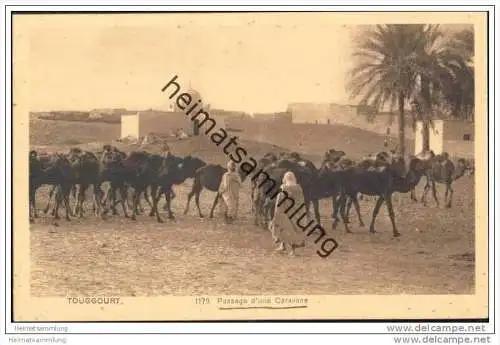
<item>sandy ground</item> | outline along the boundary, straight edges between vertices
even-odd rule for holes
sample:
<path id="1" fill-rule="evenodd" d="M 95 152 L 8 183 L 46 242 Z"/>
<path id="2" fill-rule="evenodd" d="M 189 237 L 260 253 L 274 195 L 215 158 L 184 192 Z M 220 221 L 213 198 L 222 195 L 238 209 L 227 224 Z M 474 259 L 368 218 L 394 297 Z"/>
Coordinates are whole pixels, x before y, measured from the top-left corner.
<path id="1" fill-rule="evenodd" d="M 454 204 L 452 209 L 438 208 L 430 201 L 428 208 L 410 201 L 409 195 L 395 195 L 396 221 L 402 236 L 394 240 L 385 205 L 380 213 L 376 224 L 377 234 L 369 235 L 368 227 L 360 228 L 352 217 L 351 228 L 355 234 L 344 234 L 342 223 L 336 231 L 331 230 L 331 203 L 329 199 L 321 202 L 322 224 L 339 243 L 340 247 L 326 259 L 317 256 L 315 243 L 310 238 L 305 248 L 297 250 L 297 257 L 275 253 L 269 231 L 254 227 L 250 207 L 248 181 L 241 193 L 240 219 L 234 225 L 224 225 L 219 214 L 213 220 L 198 218 L 193 199 L 189 215 L 182 215 L 191 181 L 175 188 L 177 198 L 172 202 L 176 220 L 160 224 L 146 215 L 139 216 L 136 222 L 116 216 L 103 221 L 88 214 L 86 218 L 68 223 L 63 219 L 56 228 L 48 216 L 42 216 L 30 229 L 31 258 L 31 291 L 34 296 L 101 295 L 131 296 L 226 294 L 474 294 L 474 193 L 473 178 L 467 176 L 455 182 Z M 360 202 L 364 222 L 369 225 L 374 200 Z M 206 191 L 201 196 L 202 209 L 207 217 L 214 194 Z M 38 208 L 44 208 L 47 196 L 45 187 L 38 194 Z M 444 196 L 444 186 L 438 186 L 440 200 Z M 422 181 L 417 191 L 420 196 L 424 182 Z"/>

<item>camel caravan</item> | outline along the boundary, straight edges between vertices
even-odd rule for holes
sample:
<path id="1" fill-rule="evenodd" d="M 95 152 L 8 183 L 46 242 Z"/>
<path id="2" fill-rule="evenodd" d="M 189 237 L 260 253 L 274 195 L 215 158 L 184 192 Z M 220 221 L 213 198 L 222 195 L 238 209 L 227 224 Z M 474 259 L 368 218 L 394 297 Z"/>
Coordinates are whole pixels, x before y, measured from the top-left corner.
<path id="1" fill-rule="evenodd" d="M 184 211 L 188 214 L 191 201 L 194 195 L 199 217 L 203 217 L 198 200 L 203 189 L 217 192 L 208 217 L 213 218 L 215 208 L 220 198 L 219 186 L 227 169 L 219 165 L 206 163 L 201 159 L 191 156 L 180 157 L 173 155 L 166 146 L 163 154 L 152 154 L 145 151 L 134 151 L 126 153 L 110 145 L 104 145 L 101 151 L 96 153 L 72 147 L 67 153 L 44 154 L 32 149 L 29 154 L 29 222 L 34 222 L 39 216 L 36 206 L 36 191 L 43 185 L 51 186 L 48 202 L 43 211 L 46 215 L 50 211 L 55 220 L 60 219 L 59 208 L 64 207 L 66 221 L 70 221 L 72 217 L 84 217 L 88 191 L 92 188 L 92 214 L 105 219 L 111 210 L 113 215 L 119 215 L 116 207 L 120 206 L 124 216 L 133 220 L 144 211 L 142 199 L 149 205 L 149 217 L 156 217 L 157 222 L 164 222 L 157 207 L 160 199 L 165 198 L 165 210 L 169 219 L 175 219 L 170 204 L 175 197 L 173 186 L 182 184 L 189 179 L 194 179 Z M 349 225 L 350 209 L 354 206 L 360 226 L 364 226 L 358 201 L 364 196 L 375 197 L 375 203 L 369 228 L 370 233 L 375 233 L 375 221 L 380 208 L 385 202 L 392 225 L 393 235 L 399 236 L 394 214 L 392 197 L 394 193 L 410 193 L 412 201 L 416 201 L 415 188 L 423 178 L 426 184 L 420 200 L 425 206 L 428 190 L 432 189 L 434 200 L 439 205 L 435 184 L 444 184 L 446 188 L 444 200 L 446 207 L 452 207 L 453 182 L 467 173 L 473 174 L 473 164 L 461 158 L 455 164 L 446 153 L 435 155 L 432 151 L 405 158 L 397 154 L 395 150 L 369 155 L 358 161 L 348 158 L 344 151 L 329 148 L 325 153 L 319 168 L 310 161 L 301 157 L 298 153 L 268 153 L 258 161 L 258 175 L 250 180 L 251 188 L 252 212 L 255 218 L 255 225 L 266 228 L 273 217 L 275 197 L 286 171 L 293 172 L 304 193 L 304 199 L 308 212 L 312 203 L 315 219 L 320 225 L 319 200 L 331 197 L 332 205 L 333 230 L 342 219 L 346 232 L 351 232 Z M 242 183 L 247 179 L 247 175 L 239 168 L 238 173 Z M 270 187 L 265 179 L 276 182 Z M 106 181 L 110 188 L 102 189 Z M 69 201 L 75 199 L 73 208 Z"/>

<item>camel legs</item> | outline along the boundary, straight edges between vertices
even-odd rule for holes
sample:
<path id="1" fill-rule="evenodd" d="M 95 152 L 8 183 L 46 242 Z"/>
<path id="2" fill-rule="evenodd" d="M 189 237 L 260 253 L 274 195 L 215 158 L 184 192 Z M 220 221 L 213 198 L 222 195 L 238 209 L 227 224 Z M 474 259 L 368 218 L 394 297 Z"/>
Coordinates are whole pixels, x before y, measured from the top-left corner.
<path id="1" fill-rule="evenodd" d="M 422 193 L 421 199 L 421 203 L 425 206 L 427 206 L 427 204 L 426 200 L 427 194 L 430 188 L 431 188 L 431 184 L 429 180 L 427 180 L 426 184 Z"/>
<path id="2" fill-rule="evenodd" d="M 339 195 L 335 194 L 331 197 L 332 203 L 332 218 L 335 218 L 336 214 L 335 212 L 335 208 L 337 200 L 337 196 Z"/>
<path id="3" fill-rule="evenodd" d="M 437 195 L 436 184 L 433 180 L 431 183 L 431 186 L 432 190 L 434 201 L 435 199 L 436 205 L 436 206 L 440 207 L 439 201 Z M 446 200 L 445 201 L 446 203 Z"/>
<path id="4" fill-rule="evenodd" d="M 164 195 L 165 193 L 165 198 L 167 207 L 168 217 L 170 219 L 175 219 L 175 218 L 171 209 L 171 202 L 172 190 L 172 186 L 169 186 L 168 191 L 167 189 L 163 189 Z"/>
<path id="5" fill-rule="evenodd" d="M 176 196 L 173 190 L 174 189 L 170 189 L 170 200 L 173 200 Z M 166 203 L 164 206 L 165 211 L 167 209 L 167 205 Z M 167 197 L 167 196 L 165 193 L 165 200 L 167 204 Z"/>
<path id="6" fill-rule="evenodd" d="M 75 216 L 83 217 L 83 207 L 86 197 L 86 192 L 89 188 L 89 184 L 87 183 L 81 183 L 79 187 L 77 197 L 73 214 Z"/>
<path id="7" fill-rule="evenodd" d="M 346 208 L 347 204 L 353 200 L 353 196 L 350 196 L 344 195 L 342 201 L 340 205 L 340 209 L 341 217 L 342 217 L 346 233 L 352 233 L 352 232 L 349 228 L 348 224 L 349 222 L 348 220 Z M 357 197 L 355 194 L 354 198 L 356 198 L 356 203 L 357 201 Z"/>
<path id="8" fill-rule="evenodd" d="M 153 197 L 150 198 L 148 191 L 148 187 L 146 187 L 141 194 L 144 194 L 144 198 L 150 208 L 151 210 L 153 206 Z M 138 203 L 137 205 L 138 211 L 137 209 L 137 214 L 143 213 L 144 211 L 144 209 L 141 202 L 141 198 L 139 197 Z M 151 188 L 153 188 L 152 186 Z M 150 214 L 151 216 L 151 213 Z"/>
<path id="9" fill-rule="evenodd" d="M 346 204 L 349 197 L 343 192 L 342 192 L 337 201 L 336 201 L 334 205 L 333 218 L 334 220 L 332 224 L 332 230 L 335 230 L 338 224 L 339 220 L 338 215 L 340 211 L 341 216 L 347 233 L 351 233 L 350 228 L 349 230 L 348 223 L 349 223 L 346 214 Z M 357 203 L 357 198 L 356 201 Z"/>
<path id="10" fill-rule="evenodd" d="M 159 223 L 163 223 L 163 221 L 159 214 L 158 209 L 158 202 L 161 197 L 162 193 L 164 192 L 164 188 L 163 187 L 159 187 L 157 193 L 152 193 L 153 203 L 153 208 L 150 214 L 151 217 L 151 213 L 156 215 L 157 222 Z M 152 189 L 154 190 L 158 189 L 156 188 Z"/>
<path id="11" fill-rule="evenodd" d="M 133 198 L 132 213 L 131 220 L 136 220 L 136 215 L 139 215 L 140 199 L 141 194 L 144 193 L 145 197 L 147 195 L 146 190 L 148 185 L 144 186 L 145 185 L 140 186 L 136 185 L 135 187 L 134 185 L 134 191 L 132 197 Z"/>
<path id="12" fill-rule="evenodd" d="M 208 217 L 213 218 L 213 213 L 217 204 L 218 204 L 218 202 L 221 197 L 220 193 L 217 192 L 217 194 L 215 198 L 210 212 L 210 216 Z"/>
<path id="13" fill-rule="evenodd" d="M 93 183 L 93 212 L 96 217 L 100 214 L 101 204 L 101 199 L 103 195 L 103 192 L 101 188 L 101 184 L 99 183 Z"/>
<path id="14" fill-rule="evenodd" d="M 318 199 L 314 199 L 313 201 L 312 199 L 312 203 L 314 210 L 315 217 L 318 224 L 319 225 L 321 225 L 321 223 L 319 209 L 319 201 Z"/>
<path id="15" fill-rule="evenodd" d="M 70 195 L 70 193 L 74 191 L 75 190 L 71 187 L 66 187 L 66 186 L 63 188 L 61 188 L 62 195 L 62 199 L 64 203 L 66 213 L 66 217 L 65 217 L 67 221 L 71 221 L 71 218 L 72 212 L 69 199 Z"/>
<path id="16" fill-rule="evenodd" d="M 346 202 L 343 208 L 343 212 L 342 214 L 345 218 L 348 224 L 349 222 L 350 212 L 353 202 L 351 197 L 347 197 Z M 362 196 L 362 195 L 363 194 L 359 195 Z"/>
<path id="17" fill-rule="evenodd" d="M 337 200 L 333 202 L 333 212 L 332 216 L 333 220 L 332 226 L 332 230 L 335 230 L 338 224 L 339 220 L 338 216 L 339 210 L 340 209 L 344 209 L 340 206 L 345 202 L 345 195 L 342 193 Z M 332 200 L 334 200 L 336 199 L 335 195 L 333 198 L 332 196 Z"/>
<path id="18" fill-rule="evenodd" d="M 62 202 L 63 203 L 64 203 L 66 213 L 66 217 L 65 217 L 67 221 L 71 221 L 70 215 L 71 213 L 71 208 L 69 202 L 69 196 L 71 192 L 71 188 L 70 186 L 62 185 L 58 185 L 56 190 L 55 199 L 54 217 L 56 220 L 60 219 L 59 214 L 59 208 Z"/>
<path id="19" fill-rule="evenodd" d="M 144 197 L 147 203 L 150 208 L 151 209 L 153 205 L 152 202 L 152 198 L 150 199 L 149 195 L 150 193 L 148 193 L 148 189 L 146 188 L 144 191 Z M 141 206 L 139 201 L 139 205 L 140 207 L 142 213 L 143 211 L 143 210 Z M 151 192 L 152 194 L 152 186 L 151 188 Z"/>
<path id="20" fill-rule="evenodd" d="M 104 201 L 102 202 L 104 209 L 102 214 L 103 216 L 107 214 L 109 210 L 106 206 L 106 202 L 111 196 L 111 204 L 110 208 L 112 209 L 112 214 L 117 215 L 118 213 L 115 206 L 119 202 L 122 206 L 123 211 L 126 218 L 129 218 L 126 202 L 127 198 L 127 191 L 123 182 L 111 182 L 109 188 L 106 192 L 104 197 Z M 117 203 L 116 194 L 119 190 L 121 198 Z"/>
<path id="21" fill-rule="evenodd" d="M 163 193 L 163 188 L 157 185 L 151 185 L 150 191 L 151 201 L 151 209 L 149 215 L 151 217 L 155 216 L 156 212 L 158 211 L 155 205 L 155 201 L 157 196 L 158 198 L 158 203 L 161 196 Z"/>
<path id="22" fill-rule="evenodd" d="M 429 189 L 432 189 L 433 197 L 436 203 L 436 206 L 440 207 L 439 202 L 437 196 L 436 184 L 434 180 L 432 180 L 428 177 L 427 176 L 426 186 L 425 184 L 424 190 L 422 194 L 421 201 L 425 207 L 427 204 L 426 200 Z"/>
<path id="23" fill-rule="evenodd" d="M 199 189 L 195 194 L 195 202 L 199 213 L 199 217 L 202 218 L 203 218 L 203 215 L 201 211 L 200 204 L 200 199 L 201 191 L 203 190 Z"/>
<path id="24" fill-rule="evenodd" d="M 152 187 L 153 208 L 150 214 L 150 217 L 152 214 L 156 214 L 157 222 L 162 223 L 163 223 L 163 221 L 160 216 L 158 210 L 158 203 L 162 195 L 165 194 L 166 196 L 168 215 L 169 219 L 173 219 L 175 218 L 171 210 L 171 186 L 167 186 L 169 187 L 167 188 L 163 186 L 158 187 Z M 155 196 L 155 191 L 157 191 L 156 195 Z M 159 189 L 159 191 L 156 190 Z"/>
<path id="25" fill-rule="evenodd" d="M 446 184 L 445 201 L 447 209 L 452 207 L 452 202 L 453 190 L 451 186 L 452 183 L 450 182 Z M 446 204 L 446 199 L 448 199 L 448 201 Z"/>
<path id="26" fill-rule="evenodd" d="M 133 206 L 128 204 L 130 203 L 128 196 L 128 190 L 129 186 L 125 185 L 123 181 L 119 181 L 117 182 L 110 182 L 110 188 L 106 191 L 105 202 L 109 199 L 109 193 L 111 193 L 111 209 L 113 215 L 118 215 L 118 211 L 116 209 L 116 204 L 121 204 L 124 212 L 125 217 L 128 218 L 127 205 L 130 209 Z M 116 197 L 117 192 L 121 193 L 120 194 L 120 198 L 118 201 Z"/>
<path id="27" fill-rule="evenodd" d="M 88 183 L 81 183 L 79 186 L 77 194 L 75 195 L 76 201 L 75 206 L 73 212 L 73 216 L 78 216 L 81 218 L 83 217 L 84 209 L 84 205 L 86 198 L 86 193 L 91 185 Z M 94 197 L 94 213 L 95 211 L 95 195 Z M 76 190 L 76 188 L 72 190 Z"/>
<path id="28" fill-rule="evenodd" d="M 313 207 L 315 218 L 319 226 L 320 224 L 319 203 L 319 200 L 317 199 L 313 199 L 315 200 L 309 200 L 305 201 L 306 211 L 307 209 L 307 215 L 309 219 L 311 217 L 310 212 L 310 207 L 312 203 Z"/>
<path id="29" fill-rule="evenodd" d="M 112 214 L 114 215 L 118 215 L 118 213 L 116 209 L 117 200 L 116 199 L 116 194 L 117 190 L 115 185 L 112 182 L 109 189 L 108 188 L 108 193 L 111 193 L 111 202 Z"/>
<path id="30" fill-rule="evenodd" d="M 201 184 L 195 179 L 191 190 L 189 194 L 188 193 L 188 198 L 184 212 L 184 214 L 187 214 L 189 210 L 190 203 L 193 196 L 195 196 L 195 200 L 198 210 L 200 218 L 204 218 L 200 208 L 199 203 L 199 199 L 202 188 L 203 188 Z"/>
<path id="31" fill-rule="evenodd" d="M 125 187 L 126 193 L 126 201 L 128 208 L 130 208 L 134 209 L 134 202 L 136 191 L 135 187 L 133 191 L 132 191 L 130 187 L 128 186 Z"/>
<path id="32" fill-rule="evenodd" d="M 379 196 L 376 202 L 375 206 L 373 210 L 372 216 L 372 220 L 371 220 L 369 232 L 371 233 L 375 233 L 376 232 L 374 226 L 376 218 L 381 207 L 385 200 L 384 201 L 384 196 Z"/>
<path id="33" fill-rule="evenodd" d="M 397 229 L 396 227 L 395 218 L 392 201 L 392 195 L 388 195 L 385 199 L 387 208 L 391 221 L 393 229 L 393 233 L 394 237 L 396 237 L 400 236 L 400 234 Z"/>
<path id="34" fill-rule="evenodd" d="M 365 226 L 360 213 L 360 208 L 357 196 L 356 196 L 349 198 L 349 204 L 346 215 L 345 216 L 345 220 L 348 224 L 349 220 L 349 216 L 350 206 L 352 204 L 354 204 L 355 210 L 357 214 L 360 228 Z"/>
<path id="35" fill-rule="evenodd" d="M 34 218 L 38 218 L 38 216 L 36 206 L 36 190 L 37 188 L 33 186 L 30 186 L 29 193 L 29 201 L 30 209 L 29 216 L 30 222 L 34 222 Z"/>
<path id="36" fill-rule="evenodd" d="M 75 217 L 79 212 L 81 208 L 80 207 L 80 203 L 79 205 L 81 194 L 82 196 L 82 187 L 80 184 L 80 188 L 74 193 L 75 201 L 74 207 L 72 212 Z M 81 218 L 81 215 L 80 216 Z"/>
<path id="37" fill-rule="evenodd" d="M 102 197 L 100 201 L 101 205 L 104 209 L 103 211 L 103 215 L 106 215 L 109 210 L 108 209 L 106 205 L 107 201 L 108 203 L 110 198 L 111 199 L 111 203 L 110 207 L 113 215 L 117 215 L 118 213 L 116 209 L 116 203 L 117 205 L 116 196 L 116 189 L 114 185 L 114 183 L 110 183 L 110 185 Z"/>
<path id="38" fill-rule="evenodd" d="M 43 211 L 45 215 L 46 214 L 47 214 L 49 210 L 51 201 L 53 197 L 57 187 L 57 185 L 53 185 L 52 187 L 51 185 L 51 189 L 49 193 L 49 196 L 47 204 Z"/>
<path id="39" fill-rule="evenodd" d="M 125 201 L 127 198 L 127 190 L 126 190 L 124 185 L 123 184 L 119 184 L 118 188 L 117 188 L 120 193 L 121 199 L 121 203 L 124 214 L 126 218 L 130 218 L 129 217 L 126 204 Z"/>

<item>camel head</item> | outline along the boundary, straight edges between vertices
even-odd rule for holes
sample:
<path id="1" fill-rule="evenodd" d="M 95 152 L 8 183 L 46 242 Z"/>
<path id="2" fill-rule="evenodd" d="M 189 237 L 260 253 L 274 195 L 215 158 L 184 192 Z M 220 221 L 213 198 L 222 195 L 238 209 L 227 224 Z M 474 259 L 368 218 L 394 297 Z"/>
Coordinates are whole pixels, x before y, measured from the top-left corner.
<path id="1" fill-rule="evenodd" d="M 68 153 L 67 156 L 70 162 L 74 162 L 79 159 L 83 152 L 80 148 L 78 148 L 74 147 L 76 148 L 71 148 Z"/>
<path id="2" fill-rule="evenodd" d="M 112 146 L 108 144 L 104 144 L 106 145 L 103 145 L 102 150 L 103 152 L 107 152 L 112 151 Z"/>
<path id="3" fill-rule="evenodd" d="M 467 172 L 469 176 L 473 176 L 475 172 L 475 170 L 474 159 L 468 159 L 470 160 L 465 160 L 466 166 L 466 174 Z"/>
<path id="4" fill-rule="evenodd" d="M 102 157 L 101 159 L 102 163 L 106 164 L 113 163 L 117 163 L 123 161 L 125 157 L 123 155 L 121 152 L 117 152 L 113 150 L 106 150 L 102 153 Z"/>
<path id="5" fill-rule="evenodd" d="M 463 176 L 468 172 L 473 171 L 473 167 L 471 167 L 470 162 L 462 158 L 461 158 L 457 160 L 457 165 L 453 178 L 455 180 L 460 178 Z"/>
<path id="6" fill-rule="evenodd" d="M 52 155 L 51 155 L 49 160 L 48 165 L 49 166 L 57 168 L 69 167 L 71 164 L 69 160 L 65 154 L 60 153 L 56 153 Z"/>
<path id="7" fill-rule="evenodd" d="M 320 173 L 327 172 L 331 172 L 336 171 L 337 167 L 337 164 L 329 160 L 324 160 L 319 170 Z"/>
<path id="8" fill-rule="evenodd" d="M 31 150 L 29 153 L 29 158 L 30 160 L 37 159 L 38 159 L 38 154 L 36 150 Z"/>
<path id="9" fill-rule="evenodd" d="M 274 162 L 278 160 L 278 158 L 274 153 L 270 152 L 269 152 L 264 155 L 264 158 L 270 160 L 268 161 Z"/>
<path id="10" fill-rule="evenodd" d="M 328 150 L 327 150 L 324 156 L 324 160 L 326 161 L 330 161 L 334 163 L 338 161 L 347 154 L 345 152 L 340 150 L 338 151 L 334 149 L 330 149 Z"/>
<path id="11" fill-rule="evenodd" d="M 292 160 L 297 162 L 301 160 L 301 158 L 299 154 L 300 153 L 295 152 L 291 152 L 289 156 Z"/>
<path id="12" fill-rule="evenodd" d="M 392 158 L 390 162 L 388 162 L 389 170 L 396 174 L 397 176 L 401 177 L 405 177 L 408 173 L 410 170 L 410 163 L 409 161 L 404 159 L 405 158 L 400 156 L 396 156 Z"/>
<path id="13" fill-rule="evenodd" d="M 180 159 L 178 166 L 182 174 L 185 178 L 194 178 L 197 170 L 206 164 L 205 163 L 205 162 L 197 158 L 190 155 L 187 156 L 183 158 L 175 158 L 178 160 Z M 171 154 L 170 158 L 174 157 Z"/>
<path id="14" fill-rule="evenodd" d="M 415 156 L 411 155 L 408 160 L 408 172 L 411 172 L 418 175 L 418 176 L 422 176 L 426 171 L 428 166 L 427 167 L 426 161 L 423 160 Z"/>
<path id="15" fill-rule="evenodd" d="M 429 151 L 423 151 L 416 155 L 417 158 L 424 160 L 429 160 L 435 157 L 435 153 L 431 150 Z"/>

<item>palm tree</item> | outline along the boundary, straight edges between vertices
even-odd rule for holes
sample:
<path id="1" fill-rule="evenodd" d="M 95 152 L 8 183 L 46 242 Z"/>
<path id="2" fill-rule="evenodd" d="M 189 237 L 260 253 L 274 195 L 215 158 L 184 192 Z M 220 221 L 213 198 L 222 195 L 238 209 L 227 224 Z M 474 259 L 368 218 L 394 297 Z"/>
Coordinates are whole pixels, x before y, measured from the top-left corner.
<path id="1" fill-rule="evenodd" d="M 410 24 L 412 25 L 380 25 L 366 30 L 364 36 L 357 45 L 353 55 L 357 63 L 351 72 L 348 88 L 352 97 L 357 97 L 363 93 L 362 102 L 369 102 L 378 107 L 388 103 L 393 107 L 396 98 L 398 106 L 400 153 L 404 155 L 404 104 L 410 100 L 415 110 L 414 119 L 423 121 L 423 151 L 429 151 L 429 132 L 434 106 L 440 96 L 455 109 L 452 113 L 456 114 L 464 108 L 473 110 L 473 70 L 470 66 L 473 55 L 473 32 L 466 30 L 457 34 L 452 40 L 446 41 L 439 25 Z"/>
<path id="2" fill-rule="evenodd" d="M 418 119 L 422 121 L 423 139 L 422 137 L 423 151 L 430 151 L 429 128 L 433 115 L 433 102 L 431 90 L 435 90 L 440 83 L 444 75 L 447 75 L 445 66 L 448 62 L 448 56 L 447 51 L 442 44 L 443 34 L 438 25 L 419 25 L 415 37 L 415 48 L 416 58 L 414 67 L 414 71 L 417 77 L 417 82 L 415 85 L 414 100 L 417 104 Z"/>
<path id="3" fill-rule="evenodd" d="M 405 107 L 413 92 L 417 76 L 415 69 L 417 58 L 416 50 L 420 37 L 421 25 L 397 24 L 399 25 L 377 25 L 363 30 L 362 35 L 357 41 L 353 54 L 356 66 L 350 70 L 347 90 L 352 98 L 361 98 L 361 103 L 370 105 L 379 109 L 388 105 L 392 110 L 397 104 L 398 112 L 399 136 L 399 143 L 398 147 L 401 155 L 405 155 Z"/>
<path id="4" fill-rule="evenodd" d="M 417 55 L 415 70 L 420 82 L 416 91 L 417 103 L 420 103 L 421 119 L 423 123 L 423 151 L 429 151 L 429 125 L 433 117 L 433 107 L 441 98 L 452 107 L 452 115 L 459 116 L 462 110 L 473 109 L 474 96 L 473 73 L 470 63 L 473 57 L 474 42 L 473 31 L 468 29 L 455 34 L 451 40 L 445 40 L 439 25 L 424 25 L 421 29 L 416 51 Z"/>
<path id="5" fill-rule="evenodd" d="M 450 68 L 454 77 L 448 91 L 443 95 L 445 100 L 450 106 L 452 110 L 451 115 L 455 117 L 462 117 L 469 118 L 473 116 L 475 91 L 474 84 L 474 31 L 472 25 L 471 27 L 455 33 L 451 38 L 447 45 L 450 52 L 456 59 L 450 64 Z"/>

